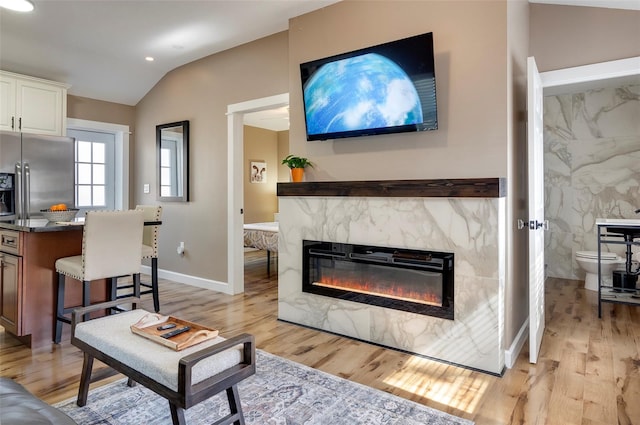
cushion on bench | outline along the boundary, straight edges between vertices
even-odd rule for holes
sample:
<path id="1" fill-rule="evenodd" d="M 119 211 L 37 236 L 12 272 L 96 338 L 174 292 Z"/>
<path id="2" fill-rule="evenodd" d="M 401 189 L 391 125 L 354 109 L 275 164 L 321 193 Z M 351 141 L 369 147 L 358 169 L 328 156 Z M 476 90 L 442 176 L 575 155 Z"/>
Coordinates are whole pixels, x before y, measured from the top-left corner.
<path id="1" fill-rule="evenodd" d="M 75 329 L 75 337 L 118 361 L 131 367 L 159 383 L 175 391 L 178 391 L 178 365 L 181 358 L 226 340 L 220 336 L 180 351 L 176 351 L 170 348 L 149 340 L 132 332 L 129 328 L 149 312 L 140 309 L 94 319 L 86 322 L 78 323 Z M 204 359 L 195 365 L 192 370 L 192 384 L 196 384 L 229 368 L 239 364 L 243 361 L 242 344 Z"/>

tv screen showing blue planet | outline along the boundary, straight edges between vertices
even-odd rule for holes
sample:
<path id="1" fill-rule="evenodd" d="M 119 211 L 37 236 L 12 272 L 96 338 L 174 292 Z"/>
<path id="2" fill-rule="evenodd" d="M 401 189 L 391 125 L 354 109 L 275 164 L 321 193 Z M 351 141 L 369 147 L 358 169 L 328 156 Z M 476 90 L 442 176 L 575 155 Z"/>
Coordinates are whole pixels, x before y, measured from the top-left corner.
<path id="1" fill-rule="evenodd" d="M 437 113 L 432 34 L 429 33 L 307 63 L 301 65 L 301 72 L 307 136 L 307 140 L 323 140 L 370 135 L 429 130 L 437 129 Z"/>

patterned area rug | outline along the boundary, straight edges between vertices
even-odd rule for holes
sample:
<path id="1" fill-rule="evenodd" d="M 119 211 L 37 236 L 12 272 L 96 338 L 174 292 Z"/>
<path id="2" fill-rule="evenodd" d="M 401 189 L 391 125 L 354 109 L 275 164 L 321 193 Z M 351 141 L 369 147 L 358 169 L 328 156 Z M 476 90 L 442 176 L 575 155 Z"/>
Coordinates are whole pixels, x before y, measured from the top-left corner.
<path id="1" fill-rule="evenodd" d="M 365 424 L 369 425 L 472 424 L 471 422 L 384 392 L 328 374 L 257 349 L 257 373 L 239 384 L 239 391 L 246 423 L 260 425 L 271 424 L 346 425 Z M 89 391 L 87 406 L 80 408 L 75 404 L 75 398 L 55 405 L 81 425 L 112 425 L 171 424 L 170 409 L 166 400 L 140 385 L 130 388 L 124 380 Z M 187 410 L 185 415 L 188 425 L 211 424 L 229 412 L 224 392 Z"/>

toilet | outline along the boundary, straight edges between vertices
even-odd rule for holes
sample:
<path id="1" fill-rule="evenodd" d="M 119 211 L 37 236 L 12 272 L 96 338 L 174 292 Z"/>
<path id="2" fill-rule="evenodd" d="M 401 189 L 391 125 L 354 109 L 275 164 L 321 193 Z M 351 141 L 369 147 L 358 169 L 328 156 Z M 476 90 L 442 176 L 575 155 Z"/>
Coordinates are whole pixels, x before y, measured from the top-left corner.
<path id="1" fill-rule="evenodd" d="M 581 269 L 586 272 L 585 281 L 585 289 L 594 291 L 598 291 L 598 255 L 597 251 L 576 251 L 576 260 Z M 603 278 L 603 284 L 611 285 L 611 281 L 612 271 L 617 268 L 620 264 L 624 263 L 624 260 L 614 253 L 602 251 L 601 254 L 601 271 Z"/>

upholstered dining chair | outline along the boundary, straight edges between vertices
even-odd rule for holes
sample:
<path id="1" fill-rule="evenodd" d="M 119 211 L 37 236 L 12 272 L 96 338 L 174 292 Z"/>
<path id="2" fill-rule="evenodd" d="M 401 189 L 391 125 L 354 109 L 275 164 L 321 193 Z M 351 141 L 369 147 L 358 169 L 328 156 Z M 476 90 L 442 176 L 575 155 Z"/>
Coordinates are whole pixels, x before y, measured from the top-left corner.
<path id="1" fill-rule="evenodd" d="M 115 278 L 119 276 L 132 275 L 135 283 L 140 281 L 140 262 L 142 246 L 144 221 L 143 210 L 128 210 L 126 211 L 90 211 L 86 213 L 85 222 L 83 227 L 82 254 L 58 259 L 55 263 L 58 284 L 57 293 L 54 343 L 60 343 L 63 323 L 70 323 L 70 319 L 64 316 L 79 306 L 65 308 L 65 296 L 66 276 L 82 281 L 82 306 L 90 306 L 90 283 L 95 280 L 110 279 L 110 285 L 116 284 Z"/>
<path id="2" fill-rule="evenodd" d="M 160 309 L 158 285 L 158 241 L 159 225 L 145 225 L 143 232 L 142 252 L 141 259 L 151 259 L 151 282 L 148 283 L 140 281 L 137 288 L 135 283 L 131 284 L 125 284 L 114 287 L 115 293 L 111 298 L 122 298 L 131 296 L 131 291 L 121 291 L 133 288 L 133 295 L 138 296 L 151 293 L 153 298 L 154 310 L 157 313 Z M 162 215 L 162 206 L 156 205 L 137 205 L 135 209 L 143 211 L 144 222 L 160 222 Z M 140 287 L 150 288 L 148 290 L 140 290 Z"/>

